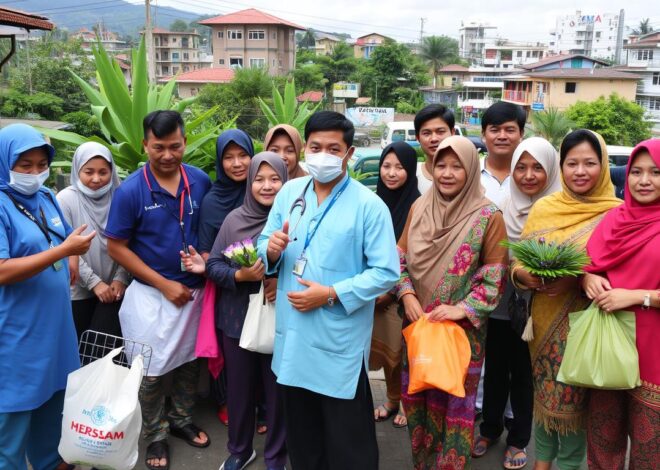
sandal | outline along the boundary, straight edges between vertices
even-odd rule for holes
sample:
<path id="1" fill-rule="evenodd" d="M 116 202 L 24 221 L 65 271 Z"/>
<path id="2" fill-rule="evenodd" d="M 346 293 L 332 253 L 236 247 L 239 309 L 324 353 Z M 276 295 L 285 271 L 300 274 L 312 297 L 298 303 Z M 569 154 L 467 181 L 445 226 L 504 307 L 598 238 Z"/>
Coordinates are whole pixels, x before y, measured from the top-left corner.
<path id="1" fill-rule="evenodd" d="M 170 425 L 170 434 L 174 437 L 179 438 L 183 440 L 188 444 L 194 447 L 200 448 L 204 448 L 210 446 L 210 439 L 207 433 L 195 425 L 191 423 L 179 428 Z M 201 434 L 206 435 L 207 439 L 205 443 L 199 443 L 194 440 L 196 438 L 201 438 Z"/>
<path id="2" fill-rule="evenodd" d="M 168 444 L 166 440 L 161 440 L 150 443 L 147 447 L 146 451 L 145 464 L 148 469 L 153 470 L 169 470 L 170 459 L 169 456 L 169 448 Z M 163 466 L 150 464 L 149 461 L 154 459 L 159 459 L 157 460 L 165 459 L 167 463 Z"/>
<path id="3" fill-rule="evenodd" d="M 474 446 L 472 453 L 472 457 L 477 458 L 484 456 L 489 448 L 494 445 L 497 440 L 484 437 L 484 436 L 479 435 L 476 440 Z"/>
<path id="4" fill-rule="evenodd" d="M 527 454 L 526 449 L 520 449 L 513 446 L 507 446 L 505 453 L 503 464 L 504 468 L 511 470 L 521 469 L 526 466 L 527 462 Z"/>
<path id="5" fill-rule="evenodd" d="M 388 408 L 385 404 L 381 404 L 374 410 L 375 414 L 375 421 L 380 422 L 388 420 L 398 412 L 399 408 L 398 406 L 394 408 Z M 384 410 L 384 415 L 383 413 Z"/>
<path id="6" fill-rule="evenodd" d="M 405 415 L 402 410 L 399 410 L 399 411 L 393 420 L 392 424 L 394 428 L 404 428 L 408 425 L 406 416 Z M 397 424 L 397 418 L 399 418 L 399 422 Z"/>

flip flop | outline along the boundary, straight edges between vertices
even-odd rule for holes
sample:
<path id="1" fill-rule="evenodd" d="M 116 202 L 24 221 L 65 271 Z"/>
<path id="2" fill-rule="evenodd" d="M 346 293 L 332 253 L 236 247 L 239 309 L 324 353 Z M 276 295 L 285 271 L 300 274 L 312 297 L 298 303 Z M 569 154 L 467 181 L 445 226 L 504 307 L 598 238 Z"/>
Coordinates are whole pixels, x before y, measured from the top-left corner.
<path id="1" fill-rule="evenodd" d="M 207 433 L 195 425 L 191 423 L 179 428 L 174 426 L 170 425 L 170 435 L 177 438 L 181 439 L 191 446 L 199 448 L 204 448 L 210 446 L 210 438 Z M 199 438 L 202 433 L 206 435 L 207 439 L 205 443 L 199 443 L 194 440 L 195 438 Z"/>
<path id="2" fill-rule="evenodd" d="M 503 464 L 504 468 L 511 470 L 515 470 L 520 469 L 526 466 L 527 462 L 527 454 L 526 449 L 520 449 L 513 446 L 507 446 L 505 453 Z"/>
<path id="3" fill-rule="evenodd" d="M 393 427 L 396 428 L 404 428 L 408 425 L 406 416 L 405 415 L 400 409 L 399 411 L 395 417 L 392 422 Z M 396 422 L 396 418 L 400 416 L 404 419 L 404 423 L 398 423 Z"/>
<path id="4" fill-rule="evenodd" d="M 148 469 L 153 470 L 169 470 L 170 464 L 169 452 L 169 448 L 168 444 L 166 440 L 161 440 L 150 443 L 147 447 L 146 451 L 145 464 Z M 149 464 L 148 461 L 153 459 L 165 459 L 167 462 L 165 466 Z"/>
<path id="5" fill-rule="evenodd" d="M 472 457 L 477 458 L 484 456 L 489 448 L 494 445 L 497 440 L 495 439 L 490 439 L 479 435 L 475 441 L 474 446 L 472 453 Z"/>
<path id="6" fill-rule="evenodd" d="M 374 410 L 378 412 L 378 416 L 374 418 L 376 422 L 382 422 L 388 420 L 398 412 L 399 408 L 397 407 L 390 409 L 385 404 L 381 404 Z M 383 409 L 385 412 L 385 414 L 382 413 Z"/>

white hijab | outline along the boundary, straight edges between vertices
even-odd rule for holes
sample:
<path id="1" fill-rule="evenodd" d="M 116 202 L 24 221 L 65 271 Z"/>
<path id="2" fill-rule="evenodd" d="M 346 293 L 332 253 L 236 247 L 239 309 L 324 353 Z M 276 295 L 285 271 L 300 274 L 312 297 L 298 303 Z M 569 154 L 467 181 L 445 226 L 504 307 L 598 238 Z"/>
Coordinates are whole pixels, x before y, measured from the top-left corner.
<path id="1" fill-rule="evenodd" d="M 553 146 L 545 139 L 538 137 L 531 137 L 521 142 L 516 149 L 512 157 L 511 170 L 512 176 L 518 162 L 524 153 L 530 154 L 544 169 L 547 175 L 546 185 L 539 193 L 531 197 L 523 193 L 512 180 L 510 187 L 510 195 L 505 201 L 502 209 L 509 241 L 515 242 L 519 240 L 530 210 L 536 201 L 561 189 L 560 160 L 559 155 Z"/>
<path id="2" fill-rule="evenodd" d="M 98 234 L 102 234 L 106 226 L 113 194 L 120 182 L 111 152 L 107 147 L 99 143 L 93 142 L 86 142 L 78 147 L 73 155 L 71 178 L 71 189 L 76 192 L 80 212 L 86 215 L 86 221 Z M 83 193 L 79 188 L 82 183 L 79 178 L 79 174 L 83 166 L 90 160 L 96 157 L 101 157 L 109 163 L 112 171 L 112 176 L 110 182 L 112 186 L 108 192 L 99 198 L 93 198 Z M 101 237 L 104 248 L 107 242 L 105 237 Z"/>

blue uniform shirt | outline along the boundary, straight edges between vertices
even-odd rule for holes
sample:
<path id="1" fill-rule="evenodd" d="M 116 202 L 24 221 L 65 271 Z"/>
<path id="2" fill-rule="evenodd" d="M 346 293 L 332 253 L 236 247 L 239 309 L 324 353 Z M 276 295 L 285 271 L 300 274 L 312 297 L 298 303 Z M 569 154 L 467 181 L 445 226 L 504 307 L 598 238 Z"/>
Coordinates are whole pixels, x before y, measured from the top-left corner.
<path id="1" fill-rule="evenodd" d="M 191 288 L 199 287 L 203 282 L 203 277 L 182 271 L 179 251 L 184 247 L 182 232 L 179 224 L 180 198 L 185 186 L 182 177 L 176 197 L 160 187 L 147 164 L 146 171 L 153 191 L 149 191 L 142 167 L 130 175 L 117 189 L 114 194 L 105 231 L 107 237 L 129 241 L 128 247 L 149 267 L 167 279 L 179 282 Z M 185 194 L 183 217 L 186 243 L 196 247 L 198 242 L 199 209 L 201 202 L 211 185 L 209 177 L 198 168 L 184 164 L 189 183 L 192 202 Z M 193 215 L 188 214 L 191 210 L 191 201 Z"/>
<path id="2" fill-rule="evenodd" d="M 287 293 L 306 289 L 292 272 L 297 258 L 301 255 L 307 234 L 311 232 L 334 197 L 347 180 L 345 175 L 319 207 L 312 184 L 303 194 L 307 207 L 301 218 L 299 205 L 291 211 L 292 204 L 302 193 L 310 177 L 299 178 L 285 184 L 276 197 L 265 227 L 258 241 L 258 252 L 267 265 L 268 273 L 272 273 L 279 267 L 276 307 L 276 331 L 272 368 L 280 384 L 304 388 L 323 395 L 344 399 L 354 399 L 361 368 L 367 365 L 372 333 L 375 298 L 391 289 L 400 276 L 400 267 L 390 213 L 383 201 L 367 188 L 352 179 L 322 220 L 305 253 L 307 261 L 302 278 L 335 288 L 339 301 L 332 307 L 326 305 L 310 312 L 300 313 L 288 302 Z M 268 266 L 266 252 L 269 237 L 275 230 L 281 230 L 285 220 L 289 220 L 289 235 L 292 240 L 282 255 L 277 266 Z"/>

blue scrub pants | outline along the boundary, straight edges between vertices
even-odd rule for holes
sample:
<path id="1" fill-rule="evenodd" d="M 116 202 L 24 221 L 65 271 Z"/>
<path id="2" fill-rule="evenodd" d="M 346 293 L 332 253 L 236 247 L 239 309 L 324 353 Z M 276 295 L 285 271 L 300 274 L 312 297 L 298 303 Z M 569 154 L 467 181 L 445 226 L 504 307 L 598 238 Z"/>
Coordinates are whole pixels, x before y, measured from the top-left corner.
<path id="1" fill-rule="evenodd" d="M 54 470 L 62 461 L 57 449 L 60 441 L 64 398 L 64 390 L 55 393 L 47 402 L 36 409 L 18 412 L 0 413 L 0 470 L 27 470 L 26 456 L 34 470 Z"/>

